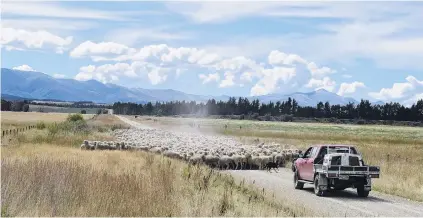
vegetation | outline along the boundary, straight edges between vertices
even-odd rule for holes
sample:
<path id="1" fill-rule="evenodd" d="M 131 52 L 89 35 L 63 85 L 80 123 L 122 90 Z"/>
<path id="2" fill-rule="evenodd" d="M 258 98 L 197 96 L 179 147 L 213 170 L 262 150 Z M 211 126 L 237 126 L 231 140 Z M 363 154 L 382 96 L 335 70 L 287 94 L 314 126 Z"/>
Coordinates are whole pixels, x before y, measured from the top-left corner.
<path id="1" fill-rule="evenodd" d="M 27 113 L 23 112 L 1 111 L 1 129 L 10 129 L 28 126 L 29 125 L 37 125 L 37 123 L 42 122 L 45 124 L 56 122 L 61 122 L 66 120 L 69 114 L 65 113 L 39 113 L 35 112 Z M 94 116 L 91 114 L 82 115 L 84 119 L 88 119 Z"/>
<path id="2" fill-rule="evenodd" d="M 213 99 L 209 100 L 206 104 L 202 103 L 198 104 L 193 101 L 189 102 L 181 101 L 161 103 L 157 102 L 154 104 L 150 102 L 146 104 L 124 103 L 118 102 L 113 105 L 113 109 L 115 114 L 136 115 L 161 115 L 165 116 L 172 115 L 190 114 L 209 115 L 241 115 L 238 119 L 244 119 L 248 116 L 254 119 L 260 116 L 274 116 L 289 115 L 293 117 L 320 118 L 351 119 L 403 121 L 423 121 L 423 99 L 414 104 L 409 108 L 397 103 L 387 103 L 384 105 L 372 105 L 368 100 L 363 100 L 357 105 L 350 103 L 344 106 L 338 105 L 330 105 L 329 102 L 324 103 L 320 102 L 314 107 L 305 107 L 299 106 L 296 100 L 290 98 L 286 101 L 280 102 L 260 103 L 257 99 L 251 102 L 246 98 L 239 98 L 237 102 L 236 98 L 231 98 L 226 102 L 221 101 L 217 102 Z M 288 121 L 293 119 L 283 118 Z"/>
<path id="3" fill-rule="evenodd" d="M 389 126 L 367 125 L 353 125 L 306 123 L 295 123 L 265 122 L 241 120 L 207 119 L 195 119 L 189 118 L 185 119 L 165 117 L 155 117 L 154 120 L 149 117 L 133 118 L 133 120 L 170 129 L 176 127 L 180 129 L 192 123 L 200 124 L 201 127 L 199 131 L 213 132 L 236 137 L 245 143 L 258 143 L 253 141 L 259 139 L 260 142 L 276 142 L 288 148 L 293 147 L 304 149 L 313 144 L 348 144 L 357 146 L 364 157 L 366 163 L 381 166 L 381 178 L 374 180 L 374 190 L 407 198 L 419 201 L 423 201 L 423 150 L 423 128 Z"/>
<path id="4" fill-rule="evenodd" d="M 1 180 L 1 196 L 2 216 L 306 216 L 312 214 L 301 206 L 291 204 L 287 201 L 277 200 L 246 184 L 236 182 L 230 177 L 204 167 L 190 167 L 184 162 L 155 155 L 150 153 L 122 151 L 81 151 L 78 147 L 84 139 L 93 140 L 113 140 L 110 135 L 111 128 L 115 126 L 125 126 L 117 117 L 109 115 L 100 115 L 88 120 L 66 121 L 55 123 L 47 123 L 45 129 L 35 129 L 21 134 L 2 145 Z"/>

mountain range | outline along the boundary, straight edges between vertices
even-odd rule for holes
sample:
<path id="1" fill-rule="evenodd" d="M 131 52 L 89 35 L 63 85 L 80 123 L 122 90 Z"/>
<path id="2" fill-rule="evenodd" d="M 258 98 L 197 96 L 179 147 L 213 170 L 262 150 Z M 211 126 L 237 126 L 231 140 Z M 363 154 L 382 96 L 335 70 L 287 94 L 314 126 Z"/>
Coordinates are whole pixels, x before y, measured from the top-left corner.
<path id="1" fill-rule="evenodd" d="M 104 84 L 96 80 L 80 81 L 72 79 L 59 79 L 40 72 L 32 72 L 22 71 L 5 68 L 1 68 L 1 89 L 2 97 L 7 96 L 15 98 L 38 99 L 52 99 L 64 101 L 90 101 L 98 103 L 131 102 L 142 103 L 160 101 L 172 101 L 181 100 L 203 102 L 213 98 L 218 101 L 221 100 L 225 101 L 231 97 L 226 95 L 216 96 L 210 96 L 190 94 L 171 89 L 155 89 L 129 88 L 113 84 Z M 336 104 L 344 105 L 350 102 L 355 103 L 359 102 L 352 98 L 343 97 L 323 89 L 306 93 L 296 92 L 288 95 L 278 94 L 273 94 L 251 97 L 247 97 L 251 100 L 257 99 L 261 102 L 278 101 L 285 101 L 289 98 L 293 98 L 302 106 L 314 106 L 320 101 L 324 102 L 328 101 L 331 105 Z M 384 102 L 376 102 L 380 105 Z"/>

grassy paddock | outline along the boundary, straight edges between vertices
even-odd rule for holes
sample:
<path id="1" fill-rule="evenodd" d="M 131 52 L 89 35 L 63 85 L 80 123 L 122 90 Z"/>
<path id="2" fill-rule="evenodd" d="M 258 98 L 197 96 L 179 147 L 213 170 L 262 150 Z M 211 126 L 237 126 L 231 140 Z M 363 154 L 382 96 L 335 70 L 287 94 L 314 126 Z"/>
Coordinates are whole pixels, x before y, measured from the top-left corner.
<path id="1" fill-rule="evenodd" d="M 266 122 L 240 120 L 204 119 L 182 118 L 154 117 L 140 117 L 134 120 L 152 125 L 163 126 L 170 128 L 177 126 L 186 126 L 190 123 L 196 123 L 201 125 L 202 131 L 212 131 L 216 133 L 233 136 L 246 143 L 252 143 L 255 138 L 267 142 L 276 142 L 289 147 L 294 146 L 304 149 L 313 144 L 348 144 L 357 146 L 364 157 L 365 161 L 369 164 L 377 165 L 381 167 L 381 178 L 374 180 L 374 190 L 386 193 L 400 196 L 419 201 L 423 201 L 423 166 L 423 128 L 417 127 L 381 126 L 373 125 L 354 125 L 332 124 L 306 123 Z M 227 130 L 222 126 L 228 125 Z"/>
<path id="2" fill-rule="evenodd" d="M 63 113 L 50 113 L 28 112 L 20 112 L 2 111 L 0 115 L 1 115 L 1 129 L 9 129 L 21 127 L 37 123 L 41 121 L 45 123 L 61 122 L 67 119 L 69 114 Z M 94 116 L 91 114 L 83 114 L 84 119 L 88 119 Z"/>
<path id="3" fill-rule="evenodd" d="M 86 122 L 79 121 L 71 123 L 47 124 L 45 129 L 33 130 L 20 134 L 1 149 L 1 200 L 2 216 L 306 216 L 312 214 L 303 207 L 267 196 L 249 185 L 235 182 L 232 177 L 224 175 L 205 167 L 190 167 L 184 162 L 142 152 L 116 151 L 89 151 L 76 149 L 83 139 L 100 140 L 112 140 L 109 133 L 114 125 L 121 125 L 120 121 L 108 114 Z M 99 125 L 107 130 L 100 130 Z"/>

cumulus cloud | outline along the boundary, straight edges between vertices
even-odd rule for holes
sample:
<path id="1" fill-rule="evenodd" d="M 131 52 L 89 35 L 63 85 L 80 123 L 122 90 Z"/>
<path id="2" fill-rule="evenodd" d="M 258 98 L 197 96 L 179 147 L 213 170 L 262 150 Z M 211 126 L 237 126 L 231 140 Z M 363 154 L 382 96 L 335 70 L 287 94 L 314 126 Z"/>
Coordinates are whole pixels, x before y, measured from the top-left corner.
<path id="1" fill-rule="evenodd" d="M 74 58 L 87 57 L 91 56 L 91 57 L 95 58 L 96 57 L 100 57 L 103 55 L 121 55 L 135 52 L 135 49 L 132 49 L 124 45 L 112 42 L 106 42 L 94 43 L 90 41 L 85 41 L 79 45 L 70 52 L 70 56 Z"/>
<path id="2" fill-rule="evenodd" d="M 80 80 L 82 81 L 94 79 L 104 83 L 113 83 L 119 81 L 121 77 L 132 79 L 138 79 L 144 77 L 148 78 L 153 86 L 162 83 L 167 80 L 170 69 L 158 66 L 145 62 L 138 62 L 126 63 L 107 64 L 98 66 L 90 65 L 81 67 L 78 74 L 75 77 L 76 80 Z"/>
<path id="3" fill-rule="evenodd" d="M 296 69 L 294 68 L 280 67 L 275 67 L 277 68 L 267 69 L 261 71 L 262 77 L 252 88 L 250 92 L 251 97 L 252 96 L 265 95 L 273 92 L 281 88 L 279 86 L 280 82 L 284 83 L 282 84 L 287 84 L 292 78 L 296 76 Z"/>
<path id="4" fill-rule="evenodd" d="M 7 46 L 9 50 L 16 49 L 14 50 L 37 49 L 53 49 L 57 53 L 62 53 L 68 49 L 67 47 L 72 43 L 73 38 L 70 36 L 63 38 L 46 31 L 27 31 L 22 29 L 6 28 L 1 28 L 2 33 L 1 35 L 0 44 L 3 46 Z"/>
<path id="5" fill-rule="evenodd" d="M 365 83 L 354 81 L 356 82 L 350 83 L 343 83 L 341 84 L 339 89 L 337 93 L 338 95 L 343 96 L 346 94 L 351 94 L 356 92 L 358 90 L 356 89 L 367 87 L 363 84 Z"/>
<path id="6" fill-rule="evenodd" d="M 225 72 L 224 77 L 224 78 L 219 85 L 219 87 L 223 88 L 228 87 L 234 86 L 235 85 L 234 80 L 235 77 L 233 73 L 228 71 L 229 72 Z"/>
<path id="7" fill-rule="evenodd" d="M 205 84 L 208 83 L 212 81 L 218 82 L 220 79 L 220 75 L 218 73 L 215 73 L 211 74 L 199 74 L 199 78 L 204 82 L 201 83 Z"/>
<path id="8" fill-rule="evenodd" d="M 271 51 L 268 55 L 268 63 L 263 63 L 244 56 L 223 57 L 203 49 L 187 47 L 172 47 L 165 44 L 149 45 L 139 48 L 132 48 L 118 43 L 106 42 L 95 43 L 88 40 L 75 48 L 70 54 L 74 58 L 81 57 L 90 58 L 94 61 L 109 61 L 139 63 L 148 63 L 152 68 L 143 70 L 153 84 L 159 84 L 167 79 L 168 72 L 176 72 L 176 77 L 178 77 L 182 69 L 192 72 L 199 71 L 207 72 L 196 76 L 205 84 L 213 81 L 220 82 L 218 87 L 222 88 L 243 85 L 252 84 L 250 95 L 257 95 L 268 94 L 277 91 L 290 91 L 301 88 L 310 83 L 309 87 L 325 87 L 332 90 L 335 83 L 326 76 L 335 72 L 335 71 L 327 67 L 319 67 L 316 63 L 308 61 L 296 54 L 287 54 L 277 50 Z M 104 81 L 110 81 L 110 78 L 106 76 L 106 72 L 97 68 L 94 73 L 90 72 L 81 71 L 78 78 L 93 78 L 100 72 Z M 138 72 L 127 64 L 119 66 L 130 70 L 124 72 Z M 112 71 L 121 72 L 120 68 Z M 105 66 L 111 68 L 110 64 Z M 313 77 L 314 81 L 310 81 Z M 319 85 L 317 81 L 321 81 Z"/>
<path id="9" fill-rule="evenodd" d="M 14 70 L 27 71 L 31 72 L 35 72 L 35 70 L 31 67 L 25 64 L 20 66 L 11 68 Z"/>
<path id="10" fill-rule="evenodd" d="M 413 76 L 407 76 L 406 79 L 407 82 L 401 83 L 394 83 L 392 87 L 393 88 L 383 88 L 378 92 L 370 92 L 369 95 L 370 96 L 376 99 L 385 101 L 394 100 L 402 101 L 406 99 L 410 99 L 416 95 L 420 95 L 423 91 L 423 80 L 421 81 L 417 79 Z"/>
<path id="11" fill-rule="evenodd" d="M 309 62 L 307 66 L 309 70 L 310 71 L 313 78 L 322 78 L 330 74 L 332 74 L 336 72 L 336 71 L 331 69 L 327 67 L 324 67 L 320 68 L 313 62 Z"/>
<path id="12" fill-rule="evenodd" d="M 335 88 L 336 84 L 337 83 L 328 77 L 324 77 L 323 79 L 316 79 L 312 78 L 306 85 L 307 88 L 312 88 L 316 90 L 321 89 L 325 89 L 328 91 L 333 92 Z"/>
<path id="13" fill-rule="evenodd" d="M 274 65 L 292 65 L 297 63 L 302 64 L 306 64 L 307 61 L 295 54 L 288 54 L 275 50 L 269 53 L 268 60 L 269 64 Z"/>

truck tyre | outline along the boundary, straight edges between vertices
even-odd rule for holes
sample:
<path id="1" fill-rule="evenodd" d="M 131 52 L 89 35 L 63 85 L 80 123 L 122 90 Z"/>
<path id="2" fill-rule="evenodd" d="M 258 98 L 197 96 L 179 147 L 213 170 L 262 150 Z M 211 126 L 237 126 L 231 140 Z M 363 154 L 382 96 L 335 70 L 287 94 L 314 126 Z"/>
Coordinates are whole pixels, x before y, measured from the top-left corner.
<path id="1" fill-rule="evenodd" d="M 319 179 L 319 175 L 317 174 L 314 179 L 314 192 L 316 195 L 321 197 L 326 195 L 327 193 L 327 191 L 325 190 L 321 190 L 319 186 L 318 187 Z"/>
<path id="2" fill-rule="evenodd" d="M 296 170 L 294 173 L 294 183 L 295 189 L 303 189 L 304 185 L 304 183 L 298 181 L 299 177 L 298 179 L 298 173 Z"/>
<path id="3" fill-rule="evenodd" d="M 358 186 L 357 189 L 357 193 L 359 197 L 368 197 L 370 191 L 368 191 L 364 190 L 364 186 Z"/>

